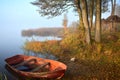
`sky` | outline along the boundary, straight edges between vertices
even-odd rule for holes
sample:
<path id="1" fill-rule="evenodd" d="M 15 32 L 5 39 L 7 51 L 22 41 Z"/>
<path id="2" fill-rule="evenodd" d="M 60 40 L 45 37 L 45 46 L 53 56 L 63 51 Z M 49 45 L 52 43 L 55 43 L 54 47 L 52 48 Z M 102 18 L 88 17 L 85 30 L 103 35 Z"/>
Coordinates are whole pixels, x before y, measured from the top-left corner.
<path id="1" fill-rule="evenodd" d="M 21 30 L 28 29 L 34 29 L 42 27 L 61 27 L 62 25 L 63 16 L 64 15 L 60 16 L 54 18 L 48 19 L 45 17 L 40 16 L 40 15 L 37 11 L 38 7 L 35 6 L 29 3 L 34 1 L 36 0 L 0 0 L 0 26 L 1 30 L 0 28 L 1 32 L 0 33 L 1 35 L 3 31 L 4 35 L 5 35 L 5 32 L 12 33 L 16 31 L 16 32 L 20 32 Z M 69 24 L 74 21 L 77 21 L 78 20 L 78 16 L 75 16 L 75 15 L 72 11 L 67 14 L 68 16 L 68 18 Z M 102 16 L 105 17 L 109 16 L 110 13 L 108 11 L 106 14 L 105 12 L 105 15 Z M 116 0 L 119 1 L 120 4 L 120 0 Z"/>
<path id="2" fill-rule="evenodd" d="M 45 17 L 40 16 L 40 15 L 37 11 L 38 7 L 37 7 L 29 3 L 35 1 L 33 0 L 1 0 L 0 3 L 0 26 L 3 27 L 4 27 L 4 29 L 12 28 L 13 30 L 13 28 L 16 29 L 27 29 L 31 28 L 46 27 L 60 27 L 62 26 L 62 22 L 63 16 L 59 16 L 54 18 L 48 19 Z M 76 19 L 77 18 L 72 18 L 72 20 L 70 20 L 70 22 Z"/>
<path id="3" fill-rule="evenodd" d="M 36 0 L 0 0 L 0 11 L 1 9 L 0 14 L 0 47 L 2 47 L 7 48 L 5 47 L 10 46 L 12 48 L 11 46 L 16 43 L 20 43 L 22 40 L 21 36 L 21 32 L 22 30 L 31 29 L 35 29 L 43 27 L 62 27 L 62 22 L 64 15 L 63 17 L 64 13 L 62 16 L 59 16 L 54 18 L 48 19 L 45 17 L 40 16 L 40 15 L 37 11 L 38 7 L 31 4 L 29 3 L 34 1 Z M 76 14 L 72 12 L 74 11 L 71 11 L 67 13 L 68 19 L 69 24 L 74 21 L 77 21 L 78 20 L 78 16 L 74 15 Z M 102 17 L 106 18 L 107 17 L 110 15 L 110 12 L 106 12 Z M 116 2 L 120 4 L 120 0 L 116 0 L 118 1 Z"/>
<path id="4" fill-rule="evenodd" d="M 62 16 L 59 16 L 54 18 L 48 19 L 45 17 L 39 16 L 41 15 L 37 12 L 38 8 L 38 7 L 31 4 L 29 3 L 34 1 L 36 0 L 0 0 L 0 11 L 1 9 L 0 14 L 0 45 L 4 46 L 3 45 L 4 43 L 9 45 L 11 41 L 11 44 L 14 43 L 19 40 L 20 42 L 21 38 L 21 32 L 22 30 L 35 29 L 45 27 L 62 27 L 63 14 Z M 69 24 L 74 21 L 77 21 L 78 19 L 78 17 L 74 15 L 75 14 L 71 12 L 71 13 L 68 14 L 68 16 Z"/>

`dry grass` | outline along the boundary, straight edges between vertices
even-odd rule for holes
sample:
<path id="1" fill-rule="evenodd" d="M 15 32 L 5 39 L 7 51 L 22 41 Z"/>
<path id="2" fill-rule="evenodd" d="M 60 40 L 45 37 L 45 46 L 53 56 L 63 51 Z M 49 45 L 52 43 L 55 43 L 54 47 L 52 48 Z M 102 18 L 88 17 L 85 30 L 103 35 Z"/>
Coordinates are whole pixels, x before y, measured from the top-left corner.
<path id="1" fill-rule="evenodd" d="M 67 72 L 66 70 L 65 76 L 60 80 L 120 80 L 120 33 L 113 33 L 112 35 L 110 34 L 104 34 L 103 37 L 103 42 L 100 44 L 94 43 L 93 42 L 91 46 L 87 46 L 83 43 L 81 42 L 78 44 L 77 45 L 78 41 L 73 41 L 78 39 L 73 37 L 76 37 L 72 35 L 72 39 L 70 36 L 66 39 L 62 40 L 61 42 L 59 41 L 52 41 L 40 42 L 40 44 L 44 43 L 43 44 L 41 50 L 42 53 L 43 49 L 47 51 L 45 52 L 49 52 L 55 55 L 59 58 L 59 61 L 64 62 L 68 67 Z M 70 60 L 73 56 L 74 57 L 76 58 L 75 62 L 71 62 Z M 42 46 L 40 45 L 39 45 L 40 48 Z"/>
<path id="2" fill-rule="evenodd" d="M 62 79 L 64 80 L 68 79 L 66 80 L 119 80 L 120 78 L 120 73 L 119 75 L 120 71 L 120 60 L 116 62 L 115 60 L 113 61 L 114 60 L 109 60 L 109 58 L 108 58 L 105 56 L 104 56 L 97 60 L 92 58 L 93 59 L 88 58 L 90 59 L 86 58 L 88 59 L 83 58 L 85 59 L 80 59 L 76 58 L 78 59 L 74 62 L 71 62 L 70 59 L 72 57 L 68 56 L 70 57 L 65 58 L 67 57 L 61 58 L 60 62 L 61 61 L 64 62 L 66 65 L 67 63 L 68 69 L 64 78 Z"/>

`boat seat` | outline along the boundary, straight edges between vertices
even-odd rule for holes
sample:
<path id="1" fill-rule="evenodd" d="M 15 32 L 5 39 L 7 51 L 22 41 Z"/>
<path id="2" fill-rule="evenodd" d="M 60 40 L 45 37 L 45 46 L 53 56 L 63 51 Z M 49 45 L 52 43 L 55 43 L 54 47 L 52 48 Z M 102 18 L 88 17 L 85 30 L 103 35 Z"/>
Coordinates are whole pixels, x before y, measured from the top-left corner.
<path id="1" fill-rule="evenodd" d="M 33 61 L 36 62 L 38 61 L 34 58 L 31 59 L 27 60 L 20 63 L 16 65 L 13 66 L 16 68 L 22 66 L 28 63 Z"/>
<path id="2" fill-rule="evenodd" d="M 55 71 L 63 70 L 62 67 L 58 67 L 54 69 L 56 70 Z"/>
<path id="3" fill-rule="evenodd" d="M 41 69 L 45 68 L 45 66 L 49 65 L 50 67 L 50 62 L 47 62 L 43 64 L 36 67 L 29 72 L 35 72 Z"/>

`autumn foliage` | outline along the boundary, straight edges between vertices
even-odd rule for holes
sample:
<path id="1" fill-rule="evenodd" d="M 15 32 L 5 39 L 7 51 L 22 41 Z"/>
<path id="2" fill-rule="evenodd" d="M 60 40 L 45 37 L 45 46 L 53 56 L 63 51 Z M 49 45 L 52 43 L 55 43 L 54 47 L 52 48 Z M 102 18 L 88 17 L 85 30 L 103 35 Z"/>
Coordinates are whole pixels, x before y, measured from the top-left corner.
<path id="1" fill-rule="evenodd" d="M 54 55 L 58 57 L 56 58 L 60 58 L 58 59 L 63 62 L 67 65 L 68 65 L 68 69 L 65 76 L 62 80 L 79 80 L 77 79 L 84 80 L 119 80 L 120 76 L 119 74 L 120 72 L 120 32 L 115 32 L 117 33 L 104 33 L 102 37 L 103 41 L 101 44 L 95 43 L 93 42 L 90 46 L 86 46 L 86 45 L 83 40 L 81 36 L 80 38 L 80 35 L 77 35 L 77 33 L 70 33 L 66 35 L 66 37 L 59 41 L 57 40 L 48 40 L 43 42 L 32 40 L 34 41 L 27 41 L 24 47 L 27 51 L 28 50 L 38 53 L 49 53 Z M 70 59 L 73 57 L 77 58 L 75 62 L 70 62 Z"/>
<path id="2" fill-rule="evenodd" d="M 24 49 L 28 51 L 31 51 L 35 53 L 57 53 L 61 51 L 60 49 L 61 49 L 59 45 L 59 41 L 55 40 L 48 40 L 43 42 L 32 40 L 34 41 L 27 41 L 24 46 Z"/>

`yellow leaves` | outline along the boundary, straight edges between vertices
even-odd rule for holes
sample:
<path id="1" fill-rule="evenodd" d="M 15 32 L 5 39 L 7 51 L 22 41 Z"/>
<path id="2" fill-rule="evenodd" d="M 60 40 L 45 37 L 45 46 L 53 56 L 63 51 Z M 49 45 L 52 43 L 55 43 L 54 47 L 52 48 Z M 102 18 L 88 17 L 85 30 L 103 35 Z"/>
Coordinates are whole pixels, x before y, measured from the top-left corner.
<path id="1" fill-rule="evenodd" d="M 49 40 L 44 43 L 45 45 L 44 44 L 44 49 L 50 53 L 55 53 L 53 54 L 60 53 L 61 53 L 61 46 L 59 45 L 60 41 L 58 40 Z"/>
<path id="2" fill-rule="evenodd" d="M 44 42 L 36 41 L 30 41 L 26 42 L 25 46 L 24 47 L 25 50 L 30 51 L 37 53 L 57 53 L 61 52 L 61 49 L 59 45 L 59 41 L 55 40 L 49 40 Z"/>
<path id="3" fill-rule="evenodd" d="M 53 45 L 58 44 L 58 40 L 49 40 L 45 42 L 49 45 Z"/>
<path id="4" fill-rule="evenodd" d="M 101 54 L 102 46 L 101 44 L 97 44 L 97 51 L 99 54 L 100 52 Z"/>
<path id="5" fill-rule="evenodd" d="M 27 51 L 32 51 L 37 53 L 40 52 L 41 49 L 43 45 L 41 42 L 37 41 L 30 41 L 32 42 L 27 42 L 24 47 L 24 49 L 29 50 Z"/>
<path id="6" fill-rule="evenodd" d="M 80 40 L 78 38 L 78 34 L 72 33 L 70 34 L 69 34 L 62 40 L 60 44 L 64 50 L 67 50 L 73 53 L 74 52 L 78 51 L 79 49 L 80 44 L 79 46 L 80 42 Z"/>
<path id="7" fill-rule="evenodd" d="M 110 55 L 108 56 L 112 55 L 112 50 L 108 50 L 104 51 L 105 56 L 106 55 Z"/>

